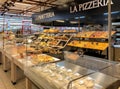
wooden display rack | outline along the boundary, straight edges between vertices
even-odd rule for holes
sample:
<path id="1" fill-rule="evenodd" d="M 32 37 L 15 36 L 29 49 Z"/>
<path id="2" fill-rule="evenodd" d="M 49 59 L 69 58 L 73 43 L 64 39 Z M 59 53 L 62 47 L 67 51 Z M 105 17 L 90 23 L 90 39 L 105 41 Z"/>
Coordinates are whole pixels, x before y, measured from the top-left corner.
<path id="1" fill-rule="evenodd" d="M 108 47 L 109 46 L 108 41 L 108 32 L 106 31 L 82 31 L 84 32 L 79 32 L 78 35 L 77 33 L 75 37 L 74 35 L 74 39 L 70 42 L 68 44 L 69 47 L 73 47 L 82 49 L 83 50 L 87 50 L 92 51 L 90 50 L 94 51 L 93 50 L 98 52 L 99 54 L 98 55 L 102 56 L 102 51 L 106 50 Z M 112 37 L 115 33 L 115 31 L 112 31 L 111 34 Z M 108 57 L 108 54 L 104 55 L 107 57 Z M 72 51 L 72 48 L 71 49 Z"/>
<path id="2" fill-rule="evenodd" d="M 61 49 L 65 48 L 70 40 L 71 40 L 72 36 L 73 35 L 64 35 L 69 39 L 65 40 L 60 39 L 62 40 L 58 40 L 60 41 L 56 44 L 57 45 L 53 47 L 54 49 L 54 47 L 60 49 Z"/>

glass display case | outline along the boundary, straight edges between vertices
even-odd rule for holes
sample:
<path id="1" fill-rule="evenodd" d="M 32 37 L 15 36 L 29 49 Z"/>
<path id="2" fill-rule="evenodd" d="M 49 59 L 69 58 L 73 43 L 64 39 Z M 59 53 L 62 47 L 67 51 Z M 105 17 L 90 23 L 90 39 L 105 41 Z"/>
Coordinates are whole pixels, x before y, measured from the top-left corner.
<path id="1" fill-rule="evenodd" d="M 94 73 L 79 79 L 71 82 L 71 87 L 73 87 L 68 89 L 118 89 L 119 87 L 119 85 L 118 85 L 114 87 L 113 88 L 114 84 L 115 83 L 119 83 L 120 81 L 116 78 L 109 76 L 99 72 L 95 72 L 97 73 Z M 107 81 L 107 82 L 104 81 L 108 80 Z"/>
<path id="2" fill-rule="evenodd" d="M 76 53 L 65 51 L 64 54 L 65 60 L 68 62 L 84 67 L 88 69 L 90 69 L 96 71 L 96 73 L 88 75 L 89 78 L 89 76 L 93 78 L 92 79 L 90 79 L 95 81 L 103 87 L 100 88 L 89 88 L 92 89 L 107 89 L 111 88 L 114 89 L 118 89 L 120 86 L 120 66 L 119 62 L 115 62 L 100 58 L 93 57 L 84 55 L 80 56 L 82 55 L 79 55 Z M 84 82 L 83 86 L 85 83 L 86 79 L 85 81 L 83 78 L 82 82 Z M 78 88 L 74 88 L 72 89 L 76 89 Z"/>
<path id="3" fill-rule="evenodd" d="M 56 59 L 57 60 L 49 61 L 44 61 L 42 60 L 47 60 L 46 59 L 46 57 L 43 57 L 43 56 L 47 54 L 38 54 L 42 56 L 42 57 L 39 57 L 39 61 L 40 59 L 41 61 L 37 62 L 36 61 L 37 58 L 36 57 L 32 59 L 35 61 L 34 63 L 33 61 L 33 65 L 28 65 L 30 64 L 26 62 L 25 73 L 26 76 L 35 84 L 40 88 L 45 89 L 110 89 L 108 88 L 112 87 L 112 89 L 118 89 L 120 86 L 120 82 L 119 77 L 113 76 L 113 73 L 109 73 L 103 70 L 109 70 L 107 69 L 114 65 L 119 65 L 118 63 L 109 61 L 101 60 L 95 61 L 94 59 L 90 59 L 92 63 L 87 65 L 87 64 L 84 63 L 88 63 L 87 57 L 83 56 L 87 59 L 80 59 L 82 58 L 78 55 L 75 56 L 75 54 L 69 52 L 65 52 L 65 55 L 64 55 L 66 60 L 62 61 L 57 61 L 61 59 Z M 67 61 L 71 59 L 66 59 L 67 57 L 66 55 L 69 55 L 68 58 L 73 58 L 70 64 L 70 61 Z M 31 60 L 31 57 L 30 57 L 26 60 Z M 83 60 L 84 62 L 79 61 L 79 60 Z M 118 72 L 115 74 L 119 75 Z M 76 63 L 80 62 L 79 63 L 79 64 Z M 53 58 L 55 57 L 51 57 Z M 86 66 L 83 66 L 84 65 Z M 99 66 L 96 66 L 97 65 Z M 119 70 L 119 67 L 118 68 Z"/>
<path id="4" fill-rule="evenodd" d="M 113 66 L 119 64 L 119 62 L 111 61 L 104 59 L 96 57 L 89 56 L 85 55 L 77 54 L 79 53 L 65 51 L 64 53 L 64 57 L 66 61 L 79 65 L 87 68 L 90 69 L 97 71 L 108 68 L 108 67 Z"/>
<path id="5" fill-rule="evenodd" d="M 107 70 L 112 66 L 117 65 L 120 63 L 105 60 L 101 58 L 92 57 L 84 55 L 83 54 L 82 52 L 76 53 L 65 51 L 58 49 L 61 44 L 63 44 L 63 49 L 70 39 L 66 39 L 67 36 L 65 35 L 63 36 L 49 33 L 47 34 L 38 35 L 36 39 L 34 40 L 33 40 L 29 37 L 28 36 L 26 40 L 28 41 L 26 44 L 26 59 L 24 72 L 27 78 L 29 79 L 36 85 L 41 89 L 107 89 L 111 86 L 113 87 L 113 88 L 112 89 L 116 89 L 120 86 L 119 81 L 119 77 L 113 76 L 111 75 L 113 74 L 102 70 Z M 58 55 L 62 57 L 60 58 L 58 58 L 53 55 Z M 113 85 L 117 83 L 117 87 L 114 88 Z M 61 56 L 59 52 L 63 52 Z M 61 60 L 63 56 L 65 60 Z M 55 42 L 56 38 L 59 41 Z M 120 72 L 117 72 L 117 76 L 118 74 Z M 108 82 L 105 80 L 109 80 Z M 72 37 L 67 37 L 70 38 Z"/>
<path id="6" fill-rule="evenodd" d="M 73 36 L 62 34 L 61 34 L 57 33 L 59 34 L 55 33 L 56 34 L 50 33 L 45 34 L 47 33 L 40 33 L 42 34 L 37 34 L 37 38 L 35 35 L 32 37 L 27 37 L 27 39 L 25 39 L 29 42 L 27 42 L 27 46 L 32 47 L 30 48 L 36 49 L 32 51 L 27 50 L 27 53 L 29 51 L 29 53 L 34 53 L 32 54 L 37 53 L 43 53 L 44 55 L 44 53 L 61 59 L 64 59 L 59 56 L 62 55 L 63 55 L 63 50 L 66 46 L 68 42 L 69 42 L 72 37 Z"/>
<path id="7" fill-rule="evenodd" d="M 68 86 L 70 81 L 73 81 L 71 80 L 76 79 L 82 77 L 82 76 L 90 74 L 94 72 L 95 71 L 89 70 L 88 70 L 85 68 L 78 66 L 75 65 L 64 61 L 60 62 L 49 63 L 41 64 L 41 63 L 30 67 L 30 66 L 26 68 L 25 75 L 31 80 L 40 88 L 42 87 L 44 89 L 67 89 Z M 75 69 L 77 70 L 74 70 Z"/>
<path id="8" fill-rule="evenodd" d="M 8 44 L 9 46 L 14 44 L 15 40 L 14 42 L 15 38 L 15 36 L 13 32 L 11 31 L 2 31 L 0 34 L 0 53 L 1 57 L 0 55 L 1 58 L 0 63 L 4 63 L 3 62 L 4 55 L 3 57 L 5 50 L 5 49 L 7 46 Z"/>

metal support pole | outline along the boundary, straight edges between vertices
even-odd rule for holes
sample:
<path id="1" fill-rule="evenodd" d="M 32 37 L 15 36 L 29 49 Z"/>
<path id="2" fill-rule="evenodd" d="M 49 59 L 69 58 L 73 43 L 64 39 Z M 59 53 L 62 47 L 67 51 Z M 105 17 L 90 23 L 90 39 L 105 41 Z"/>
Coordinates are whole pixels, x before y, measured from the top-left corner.
<path id="1" fill-rule="evenodd" d="M 111 60 L 112 60 L 111 53 L 112 55 L 111 50 L 111 32 L 112 28 L 111 15 L 111 0 L 109 0 L 108 5 L 108 41 L 109 45 L 108 52 L 108 59 Z"/>
<path id="2" fill-rule="evenodd" d="M 78 30 L 80 33 L 80 17 L 78 20 Z"/>
<path id="3" fill-rule="evenodd" d="M 5 38 L 5 15 L 3 15 L 3 50 L 4 48 L 5 40 L 4 36 Z"/>

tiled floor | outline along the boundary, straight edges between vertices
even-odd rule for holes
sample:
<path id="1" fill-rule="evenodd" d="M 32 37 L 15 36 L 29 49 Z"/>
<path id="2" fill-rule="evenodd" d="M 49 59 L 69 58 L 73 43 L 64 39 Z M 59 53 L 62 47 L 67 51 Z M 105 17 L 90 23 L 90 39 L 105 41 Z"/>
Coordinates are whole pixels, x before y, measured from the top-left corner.
<path id="1" fill-rule="evenodd" d="M 20 76 L 16 76 L 20 79 L 18 80 L 16 85 L 13 85 L 10 80 L 10 71 L 9 71 L 5 73 L 2 68 L 2 65 L 0 65 L 0 89 L 25 89 L 25 75 L 24 77 L 23 72 L 18 69 L 19 75 Z M 34 85 L 33 88 L 33 89 L 37 89 Z M 21 75 L 20 73 L 21 71 Z"/>

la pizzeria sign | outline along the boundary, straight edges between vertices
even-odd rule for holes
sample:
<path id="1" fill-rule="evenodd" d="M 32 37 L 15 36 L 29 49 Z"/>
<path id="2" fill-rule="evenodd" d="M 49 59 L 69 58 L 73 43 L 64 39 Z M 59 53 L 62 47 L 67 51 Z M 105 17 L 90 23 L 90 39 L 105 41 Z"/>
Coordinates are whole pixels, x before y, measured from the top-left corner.
<path id="1" fill-rule="evenodd" d="M 70 13 L 81 12 L 79 11 L 84 11 L 96 8 L 103 7 L 108 5 L 109 0 L 93 0 L 82 4 L 71 6 L 70 7 Z M 113 4 L 113 1 L 111 0 L 111 4 Z"/>

